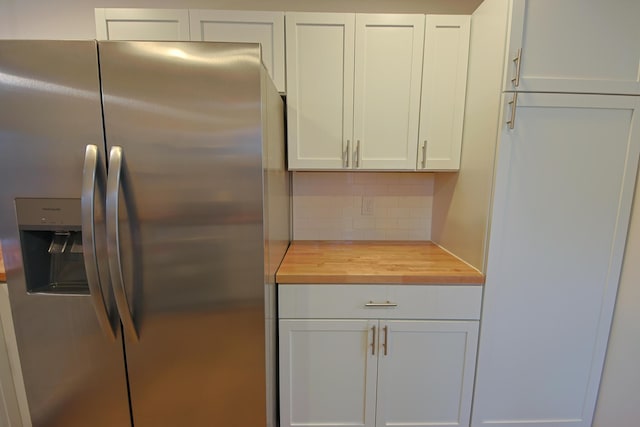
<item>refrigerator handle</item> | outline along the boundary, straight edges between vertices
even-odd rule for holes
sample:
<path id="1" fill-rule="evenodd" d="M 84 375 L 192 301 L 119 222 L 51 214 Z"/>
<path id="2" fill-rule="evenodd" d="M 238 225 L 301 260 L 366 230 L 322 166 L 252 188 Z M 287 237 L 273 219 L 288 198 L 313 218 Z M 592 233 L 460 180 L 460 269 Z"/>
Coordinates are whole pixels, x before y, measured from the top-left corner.
<path id="1" fill-rule="evenodd" d="M 119 230 L 119 200 L 123 162 L 123 152 L 121 147 L 117 146 L 113 146 L 110 152 L 109 165 L 109 172 L 107 180 L 106 217 L 107 243 L 108 259 L 116 305 L 124 328 L 125 334 L 135 341 L 138 341 L 138 336 L 128 300 L 127 299 L 122 271 Z"/>
<path id="2" fill-rule="evenodd" d="M 86 145 L 82 184 L 81 202 L 83 255 L 88 285 L 99 324 L 107 336 L 113 340 L 117 339 L 114 326 L 110 320 L 110 314 L 105 301 L 98 269 L 98 261 L 96 253 L 95 207 L 96 188 L 99 184 L 98 180 L 104 182 L 106 173 L 100 161 L 98 146 L 94 145 Z"/>

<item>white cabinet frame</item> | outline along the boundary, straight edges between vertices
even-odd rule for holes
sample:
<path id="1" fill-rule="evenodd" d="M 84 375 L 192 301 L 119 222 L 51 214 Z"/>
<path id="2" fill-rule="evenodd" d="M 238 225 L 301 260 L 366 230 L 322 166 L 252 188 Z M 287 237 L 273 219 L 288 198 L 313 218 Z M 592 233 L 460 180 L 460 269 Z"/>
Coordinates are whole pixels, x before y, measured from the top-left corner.
<path id="1" fill-rule="evenodd" d="M 126 8 L 95 8 L 96 36 L 97 40 L 167 40 L 190 41 L 189 14 L 188 9 L 148 9 Z"/>
<path id="2" fill-rule="evenodd" d="M 285 92 L 285 43 L 284 12 L 215 10 L 189 9 L 190 25 L 190 40 L 196 41 L 243 42 L 260 43 L 262 47 L 262 60 L 279 92 Z"/>

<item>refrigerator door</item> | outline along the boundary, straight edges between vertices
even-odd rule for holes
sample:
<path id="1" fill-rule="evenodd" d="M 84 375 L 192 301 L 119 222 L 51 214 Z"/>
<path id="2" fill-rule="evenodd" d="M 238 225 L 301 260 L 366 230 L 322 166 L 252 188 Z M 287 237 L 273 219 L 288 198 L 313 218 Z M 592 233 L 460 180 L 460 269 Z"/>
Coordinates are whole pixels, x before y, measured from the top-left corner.
<path id="1" fill-rule="evenodd" d="M 83 250 L 86 228 L 80 227 L 83 172 L 87 145 L 95 146 L 96 168 L 105 168 L 105 157 L 96 42 L 10 41 L 0 41 L 0 188 L 0 235 L 7 272 L 9 293 L 27 398 L 33 425 L 51 427 L 130 426 L 130 418 L 122 340 L 108 283 L 103 283 L 103 312 L 96 311 L 97 294 L 93 295 L 86 279 Z M 105 250 L 98 244 L 95 249 L 98 261 L 87 271 L 92 278 L 98 273 L 108 282 Z M 104 240 L 104 203 L 99 198 L 95 200 L 95 239 Z"/>
<path id="2" fill-rule="evenodd" d="M 99 42 L 107 146 L 110 151 L 108 226 L 110 244 L 110 263 L 116 289 L 122 284 L 123 295 L 118 305 L 125 327 L 125 344 L 134 424 L 138 427 L 170 425 L 259 427 L 266 424 L 264 259 L 261 67 L 259 45 L 163 42 Z"/>

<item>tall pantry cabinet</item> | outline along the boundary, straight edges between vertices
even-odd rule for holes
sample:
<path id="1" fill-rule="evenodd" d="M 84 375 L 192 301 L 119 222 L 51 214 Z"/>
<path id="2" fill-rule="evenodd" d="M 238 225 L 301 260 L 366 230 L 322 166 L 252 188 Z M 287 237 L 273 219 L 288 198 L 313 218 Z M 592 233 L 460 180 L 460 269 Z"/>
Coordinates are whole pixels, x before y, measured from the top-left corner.
<path id="1" fill-rule="evenodd" d="M 510 20 L 507 53 L 504 66 L 503 105 L 499 135 L 477 371 L 471 426 L 591 427 L 623 256 L 640 149 L 640 87 L 639 83 L 640 27 L 635 22 L 640 13 L 640 2 L 621 0 L 606 2 L 598 0 L 512 0 L 508 14 Z"/>

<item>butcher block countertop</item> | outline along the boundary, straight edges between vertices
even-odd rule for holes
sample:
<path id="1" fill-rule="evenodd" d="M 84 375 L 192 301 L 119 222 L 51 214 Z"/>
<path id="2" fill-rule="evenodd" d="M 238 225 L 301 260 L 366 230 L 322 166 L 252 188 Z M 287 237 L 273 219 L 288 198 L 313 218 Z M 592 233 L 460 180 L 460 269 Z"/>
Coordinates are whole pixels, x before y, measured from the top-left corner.
<path id="1" fill-rule="evenodd" d="M 2 254 L 2 250 L 0 247 L 0 282 L 4 282 L 6 281 L 6 277 L 4 264 Z"/>
<path id="2" fill-rule="evenodd" d="M 276 281 L 280 284 L 423 284 L 483 285 L 485 276 L 477 270 L 431 242 L 401 241 L 293 241 L 290 246 L 276 275 Z"/>

